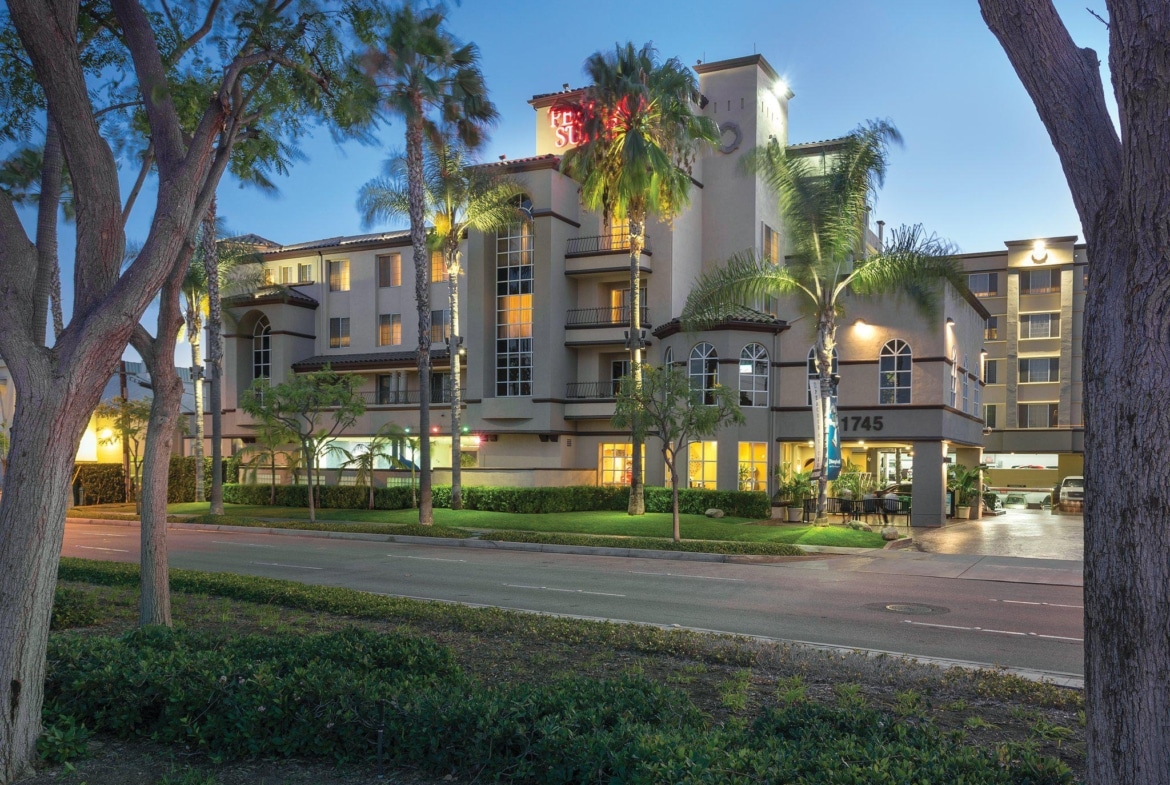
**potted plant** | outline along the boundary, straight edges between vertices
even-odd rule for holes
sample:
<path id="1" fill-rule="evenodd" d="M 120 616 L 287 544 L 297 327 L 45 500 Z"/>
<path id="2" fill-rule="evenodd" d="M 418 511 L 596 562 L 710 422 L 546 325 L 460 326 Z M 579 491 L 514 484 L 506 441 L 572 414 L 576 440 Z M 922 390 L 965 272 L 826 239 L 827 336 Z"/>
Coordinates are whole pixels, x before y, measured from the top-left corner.
<path id="1" fill-rule="evenodd" d="M 812 480 L 812 471 L 792 472 L 789 488 L 792 500 L 787 512 L 789 522 L 800 522 L 803 518 L 805 501 L 812 496 L 815 490 L 815 484 Z"/>
<path id="2" fill-rule="evenodd" d="M 971 503 L 976 499 L 980 476 L 979 467 L 969 468 L 958 464 L 948 479 L 948 489 L 955 493 L 956 505 L 956 518 L 961 519 L 969 519 L 971 515 Z"/>

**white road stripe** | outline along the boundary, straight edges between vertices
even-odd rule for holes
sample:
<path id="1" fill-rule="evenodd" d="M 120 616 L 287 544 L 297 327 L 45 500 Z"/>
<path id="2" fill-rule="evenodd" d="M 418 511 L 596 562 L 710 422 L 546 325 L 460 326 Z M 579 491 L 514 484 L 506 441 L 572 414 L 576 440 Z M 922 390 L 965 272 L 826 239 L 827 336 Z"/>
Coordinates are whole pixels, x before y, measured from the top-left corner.
<path id="1" fill-rule="evenodd" d="M 961 630 L 985 633 L 1000 634 L 1015 636 L 1031 637 L 1076 642 L 1083 642 L 1082 638 L 1040 634 L 1032 632 L 1022 632 L 990 629 L 978 627 L 972 627 L 921 622 L 905 619 L 904 623 L 921 626 L 957 630 Z"/>
<path id="2" fill-rule="evenodd" d="M 1077 609 L 1083 609 L 1082 605 L 1061 604 L 1055 603 L 1028 601 L 1006 600 L 991 599 L 992 602 L 999 602 L 1007 604 L 1016 604 L 1053 607 Z"/>
<path id="3" fill-rule="evenodd" d="M 323 570 L 324 568 L 320 567 L 275 563 L 251 562 L 251 564 L 261 566 L 271 566 L 302 569 L 315 570 Z"/>
<path id="4" fill-rule="evenodd" d="M 745 582 L 745 579 L 741 579 L 722 577 L 666 573 L 639 571 L 626 571 L 630 574 L 683 578 L 726 581 L 737 582 Z"/>
<path id="5" fill-rule="evenodd" d="M 274 545 L 258 544 L 237 542 L 225 541 L 213 541 L 213 543 L 220 544 L 227 544 L 246 547 L 274 548 Z"/>
<path id="6" fill-rule="evenodd" d="M 446 562 L 456 562 L 465 563 L 466 560 L 460 559 L 450 559 L 434 557 L 426 557 L 408 556 L 392 554 L 387 554 L 387 557 L 392 558 L 435 561 Z"/>
<path id="7" fill-rule="evenodd" d="M 556 588 L 544 586 L 519 585 L 511 584 L 501 584 L 506 587 L 559 592 L 585 594 L 600 596 L 619 597 L 624 597 L 627 595 L 621 594 L 588 591 L 580 589 L 570 589 Z"/>
<path id="8" fill-rule="evenodd" d="M 74 548 L 93 550 L 99 551 L 116 552 L 127 553 L 130 551 L 123 549 L 119 549 L 89 546 L 75 545 Z"/>

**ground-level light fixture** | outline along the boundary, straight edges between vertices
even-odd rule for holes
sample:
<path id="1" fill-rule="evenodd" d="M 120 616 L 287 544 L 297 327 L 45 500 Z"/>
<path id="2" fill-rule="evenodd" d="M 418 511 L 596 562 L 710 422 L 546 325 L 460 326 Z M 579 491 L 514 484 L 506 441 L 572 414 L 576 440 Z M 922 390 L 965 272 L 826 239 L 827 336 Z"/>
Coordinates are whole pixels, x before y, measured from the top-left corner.
<path id="1" fill-rule="evenodd" d="M 947 317 L 946 320 L 946 326 L 949 328 L 953 328 L 955 324 L 955 320 L 951 317 Z"/>

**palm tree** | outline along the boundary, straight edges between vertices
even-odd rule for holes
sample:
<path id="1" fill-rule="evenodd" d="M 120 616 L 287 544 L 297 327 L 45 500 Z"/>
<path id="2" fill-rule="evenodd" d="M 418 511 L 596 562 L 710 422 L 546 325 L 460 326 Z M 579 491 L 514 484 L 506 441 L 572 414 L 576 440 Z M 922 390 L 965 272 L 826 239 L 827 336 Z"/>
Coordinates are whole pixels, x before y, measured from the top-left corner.
<path id="1" fill-rule="evenodd" d="M 254 482 L 256 469 L 267 464 L 270 471 L 270 505 L 275 506 L 275 496 L 277 456 L 283 454 L 287 456 L 285 466 L 290 467 L 293 462 L 291 457 L 300 453 L 296 448 L 297 437 L 278 421 L 261 419 L 255 427 L 255 442 L 246 446 L 236 455 L 242 459 L 241 466 L 249 469 Z"/>
<path id="2" fill-rule="evenodd" d="M 822 411 L 828 412 L 834 385 L 831 360 L 836 347 L 836 327 L 844 312 L 844 293 L 872 297 L 897 292 L 907 295 L 920 312 L 928 316 L 936 312 L 940 281 L 945 280 L 963 289 L 966 285 L 950 244 L 914 225 L 893 230 L 886 243 L 872 255 L 865 254 L 865 233 L 874 195 L 885 179 L 889 144 L 902 142 L 899 132 L 886 121 L 872 121 L 845 137 L 827 167 L 798 156 L 789 156 L 776 140 L 746 155 L 743 164 L 777 194 L 790 253 L 781 267 L 749 251 L 731 258 L 726 265 L 701 277 L 692 289 L 681 317 L 686 329 L 700 329 L 722 321 L 734 306 L 753 305 L 772 295 L 796 295 L 816 322 L 815 354 Z M 818 466 L 827 466 L 826 422 L 817 422 L 820 450 Z M 822 471 L 818 485 L 818 519 L 824 516 L 827 476 Z"/>
<path id="3" fill-rule="evenodd" d="M 616 46 L 614 52 L 594 53 L 585 62 L 585 71 L 591 82 L 580 102 L 585 141 L 565 154 L 560 170 L 581 183 L 581 199 L 587 208 L 601 211 L 606 225 L 611 219 L 628 220 L 630 257 L 629 336 L 631 355 L 630 372 L 635 385 L 640 385 L 643 341 L 641 329 L 640 257 L 644 248 L 647 217 L 658 216 L 668 221 L 688 204 L 691 184 L 690 169 L 702 145 L 718 141 L 718 127 L 712 119 L 694 112 L 699 93 L 694 73 L 675 57 L 660 63 L 656 49 L 649 43 L 637 50 L 632 43 Z M 633 455 L 629 515 L 644 515 L 642 438 L 632 430 Z"/>
<path id="4" fill-rule="evenodd" d="M 456 139 L 445 135 L 426 146 L 424 158 L 424 193 L 433 228 L 429 238 L 430 248 L 443 254 L 449 287 L 451 378 L 452 395 L 451 408 L 452 466 L 451 509 L 461 509 L 461 423 L 462 389 L 459 356 L 463 338 L 460 331 L 459 308 L 460 243 L 468 229 L 483 232 L 494 231 L 520 219 L 517 205 L 523 189 L 519 183 L 485 169 L 471 166 L 470 151 Z M 368 182 L 360 191 L 358 202 L 366 223 L 407 215 L 409 208 L 408 186 L 405 176 L 405 161 L 398 157 L 388 161 L 386 175 Z"/>
<path id="5" fill-rule="evenodd" d="M 423 137 L 438 138 L 440 123 L 453 129 L 460 142 L 471 150 L 482 145 L 485 128 L 497 120 L 497 110 L 488 98 L 479 60 L 479 49 L 473 44 L 461 44 L 445 29 L 446 9 L 441 5 L 418 9 L 409 1 L 388 13 L 384 36 L 364 52 L 365 67 L 374 78 L 385 108 L 406 120 L 406 156 L 411 245 L 413 249 L 419 339 L 418 350 L 421 455 L 419 520 L 422 525 L 433 524 L 430 465 L 430 402 L 427 393 L 430 387 L 430 273 L 428 259 L 423 151 Z"/>
<path id="6" fill-rule="evenodd" d="M 373 510 L 375 505 L 374 490 L 374 473 L 379 460 L 387 462 L 395 469 L 404 465 L 394 452 L 404 438 L 397 426 L 389 423 L 381 429 L 370 440 L 351 451 L 334 444 L 328 447 L 329 452 L 344 458 L 342 469 L 353 467 L 356 471 L 356 483 L 360 486 L 367 486 L 369 494 L 368 507 Z"/>

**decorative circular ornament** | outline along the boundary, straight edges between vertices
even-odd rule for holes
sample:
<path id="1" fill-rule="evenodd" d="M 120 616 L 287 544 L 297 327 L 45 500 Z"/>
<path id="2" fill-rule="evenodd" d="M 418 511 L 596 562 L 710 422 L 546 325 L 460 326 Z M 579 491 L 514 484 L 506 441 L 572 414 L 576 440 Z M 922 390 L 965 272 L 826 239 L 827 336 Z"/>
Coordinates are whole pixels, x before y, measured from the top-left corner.
<path id="1" fill-rule="evenodd" d="M 729 154 L 739 148 L 743 139 L 743 135 L 738 123 L 731 121 L 727 121 L 719 125 L 721 141 L 730 133 L 732 136 L 731 140 L 727 142 L 722 142 L 719 149 L 723 154 Z"/>

